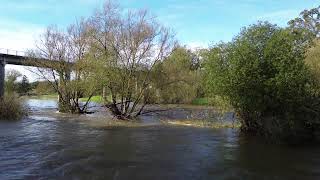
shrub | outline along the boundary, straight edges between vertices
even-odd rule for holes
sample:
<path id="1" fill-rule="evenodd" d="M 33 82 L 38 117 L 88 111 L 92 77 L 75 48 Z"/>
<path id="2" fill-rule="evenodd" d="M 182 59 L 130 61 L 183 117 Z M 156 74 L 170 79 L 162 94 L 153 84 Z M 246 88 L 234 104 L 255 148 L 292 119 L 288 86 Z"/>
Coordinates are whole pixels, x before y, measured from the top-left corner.
<path id="1" fill-rule="evenodd" d="M 303 41 L 302 34 L 294 33 L 288 29 L 282 29 L 268 23 L 258 23 L 242 30 L 240 34 L 230 43 L 217 45 L 211 49 L 206 58 L 206 81 L 208 92 L 213 96 L 219 96 L 230 103 L 237 113 L 241 122 L 243 132 L 258 133 L 269 136 L 286 138 L 305 133 L 312 137 L 314 128 L 318 123 L 320 116 L 319 111 L 319 99 L 313 92 L 314 85 L 310 71 L 304 63 L 305 52 L 308 44 Z"/>
<path id="2" fill-rule="evenodd" d="M 23 103 L 19 98 L 14 95 L 7 95 L 3 97 L 0 102 L 0 120 L 18 120 L 27 115 L 27 111 Z"/>

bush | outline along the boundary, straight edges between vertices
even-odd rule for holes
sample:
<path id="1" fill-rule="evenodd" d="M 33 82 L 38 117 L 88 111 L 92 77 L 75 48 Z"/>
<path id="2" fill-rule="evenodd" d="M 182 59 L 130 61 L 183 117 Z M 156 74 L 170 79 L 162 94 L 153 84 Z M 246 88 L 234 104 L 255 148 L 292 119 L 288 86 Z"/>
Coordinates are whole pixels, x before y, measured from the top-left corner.
<path id="1" fill-rule="evenodd" d="M 154 70 L 152 79 L 155 87 L 157 99 L 158 102 L 168 104 L 175 104 L 192 103 L 192 100 L 196 98 L 198 94 L 198 90 L 200 86 L 201 79 L 198 64 L 195 62 L 197 58 L 196 55 L 189 50 L 183 47 L 179 47 L 174 50 L 170 56 L 161 63 L 157 64 Z"/>
<path id="2" fill-rule="evenodd" d="M 20 99 L 13 95 L 7 95 L 3 97 L 0 102 L 0 120 L 18 120 L 27 115 L 27 111 L 23 103 Z"/>
<path id="3" fill-rule="evenodd" d="M 288 29 L 282 29 L 268 23 L 258 23 L 242 30 L 240 34 L 230 43 L 217 45 L 211 49 L 206 58 L 206 81 L 208 92 L 213 96 L 219 96 L 230 103 L 237 113 L 241 122 L 243 132 L 259 133 L 267 136 L 289 138 L 306 133 L 309 137 L 313 137 L 313 131 L 317 125 L 320 117 L 319 110 L 319 99 L 313 92 L 314 86 L 312 77 L 309 70 L 304 62 L 305 52 L 308 44 L 303 41 L 302 35 L 296 32 L 294 33 Z"/>

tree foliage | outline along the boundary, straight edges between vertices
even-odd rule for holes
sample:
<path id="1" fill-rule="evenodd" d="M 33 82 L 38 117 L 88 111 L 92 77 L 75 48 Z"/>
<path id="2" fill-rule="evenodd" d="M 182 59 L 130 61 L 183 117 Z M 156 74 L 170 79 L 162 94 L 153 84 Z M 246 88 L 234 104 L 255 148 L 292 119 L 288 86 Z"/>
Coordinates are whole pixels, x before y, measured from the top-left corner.
<path id="1" fill-rule="evenodd" d="M 222 97 L 232 105 L 238 114 L 242 123 L 242 131 L 259 132 L 265 134 L 290 134 L 294 132 L 299 128 L 304 129 L 311 126 L 319 117 L 318 99 L 315 95 L 312 90 L 314 86 L 309 70 L 304 62 L 305 52 L 308 46 L 304 41 L 304 34 L 294 33 L 288 29 L 279 28 L 267 22 L 261 22 L 243 29 L 230 43 L 215 45 L 210 51 L 207 56 L 205 66 L 207 87 L 210 93 Z"/>
<path id="2" fill-rule="evenodd" d="M 71 25 L 70 25 L 66 31 L 58 29 L 56 26 L 52 26 L 48 27 L 46 32 L 41 36 L 39 42 L 36 43 L 37 49 L 30 52 L 31 60 L 44 59 L 41 61 L 37 61 L 38 71 L 34 71 L 41 78 L 47 81 L 58 94 L 59 96 L 59 111 L 63 112 L 80 113 L 86 113 L 91 98 L 96 92 L 99 86 L 96 82 L 99 78 L 95 77 L 90 65 L 86 62 L 88 62 L 86 54 L 89 42 L 88 33 L 88 29 L 86 21 L 82 20 Z M 80 98 L 85 94 L 90 98 L 84 103 L 80 102 Z"/>
<path id="3" fill-rule="evenodd" d="M 46 59 L 39 69 L 39 75 L 50 83 L 58 93 L 60 98 L 60 111 L 69 112 L 85 112 L 91 97 L 98 91 L 103 88 L 108 88 L 112 98 L 111 102 L 107 102 L 106 107 L 110 109 L 113 114 L 120 119 L 130 119 L 140 115 L 150 98 L 150 91 L 151 87 L 150 74 L 156 63 L 161 61 L 170 54 L 174 46 L 173 35 L 170 30 L 158 23 L 154 17 L 144 10 L 130 11 L 127 12 L 121 9 L 117 4 L 112 1 L 106 1 L 103 7 L 99 9 L 90 17 L 72 25 L 66 31 L 50 26 L 37 45 L 37 51 L 32 52 L 33 56 L 38 59 Z M 84 104 L 78 101 L 81 96 L 89 97 L 88 101 Z"/>
<path id="4" fill-rule="evenodd" d="M 163 62 L 158 64 L 153 73 L 156 93 L 159 97 L 159 102 L 164 103 L 190 103 L 193 99 L 197 97 L 197 93 L 201 83 L 200 69 L 199 66 L 198 56 L 197 56 L 189 50 L 183 47 L 177 47 L 168 58 L 163 61 Z"/>
<path id="5" fill-rule="evenodd" d="M 320 5 L 319 7 L 308 10 L 305 10 L 300 13 L 300 17 L 298 17 L 288 22 L 291 28 L 300 29 L 305 30 L 303 31 L 310 33 L 308 34 L 314 37 L 320 37 Z"/>
<path id="6" fill-rule="evenodd" d="M 111 1 L 107 1 L 104 5 L 102 9 L 99 10 L 89 19 L 91 44 L 89 53 L 91 57 L 102 69 L 97 72 L 101 72 L 103 78 L 101 81 L 105 87 L 109 89 L 112 99 L 107 105 L 111 112 L 120 119 L 130 119 L 136 117 L 141 114 L 145 106 L 150 100 L 150 89 L 152 88 L 150 76 L 153 69 L 156 64 L 166 58 L 171 52 L 174 45 L 173 36 L 170 30 L 158 23 L 154 17 L 144 10 L 132 11 L 125 12 L 121 10 L 118 5 Z"/>
<path id="7" fill-rule="evenodd" d="M 5 78 L 6 76 L 5 83 L 5 90 L 7 94 L 12 94 L 18 90 L 18 87 L 17 82 L 18 78 L 22 76 L 22 75 L 19 71 L 15 70 L 11 70 L 7 72 Z"/>
<path id="8" fill-rule="evenodd" d="M 18 93 L 22 95 L 26 95 L 31 89 L 31 86 L 27 77 L 27 76 L 24 75 L 22 78 L 21 82 L 18 84 Z"/>

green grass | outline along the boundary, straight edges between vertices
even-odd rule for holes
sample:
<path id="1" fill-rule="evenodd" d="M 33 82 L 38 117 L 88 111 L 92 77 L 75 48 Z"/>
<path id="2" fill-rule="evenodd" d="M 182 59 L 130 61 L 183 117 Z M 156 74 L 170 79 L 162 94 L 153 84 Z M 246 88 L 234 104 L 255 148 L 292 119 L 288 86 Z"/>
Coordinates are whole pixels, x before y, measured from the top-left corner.
<path id="1" fill-rule="evenodd" d="M 42 95 L 36 96 L 37 98 L 42 99 L 58 99 L 58 94 L 49 94 L 47 95 Z M 103 99 L 102 96 L 93 96 L 90 101 L 92 102 L 99 103 L 103 103 Z M 88 97 L 83 97 L 85 98 L 80 98 L 80 101 L 84 102 L 88 100 Z"/>
<path id="2" fill-rule="evenodd" d="M 92 102 L 99 103 L 103 103 L 104 101 L 102 97 L 103 96 L 92 96 L 90 100 Z M 88 97 L 84 97 L 86 98 L 79 98 L 81 99 L 79 100 L 84 102 L 88 100 Z"/>
<path id="3" fill-rule="evenodd" d="M 58 98 L 58 94 L 50 94 L 46 95 L 43 95 L 40 97 L 49 99 Z"/>
<path id="4" fill-rule="evenodd" d="M 202 106 L 208 106 L 209 104 L 209 99 L 207 98 L 198 98 L 194 100 L 193 100 L 191 104 L 191 105 Z M 94 96 L 91 98 L 91 102 L 99 103 L 103 103 L 104 101 L 102 97 L 103 96 Z M 84 97 L 86 98 L 80 98 L 80 101 L 84 101 L 83 102 L 88 100 L 88 97 Z M 107 98 L 109 99 L 110 100 L 111 100 L 111 96 Z"/>
<path id="5" fill-rule="evenodd" d="M 45 95 L 41 95 L 30 96 L 28 96 L 34 98 L 47 100 L 48 99 L 58 99 L 58 94 L 49 94 Z"/>
<path id="6" fill-rule="evenodd" d="M 197 98 L 193 100 L 192 103 L 194 105 L 198 105 L 205 106 L 209 105 L 209 99 L 207 98 Z"/>

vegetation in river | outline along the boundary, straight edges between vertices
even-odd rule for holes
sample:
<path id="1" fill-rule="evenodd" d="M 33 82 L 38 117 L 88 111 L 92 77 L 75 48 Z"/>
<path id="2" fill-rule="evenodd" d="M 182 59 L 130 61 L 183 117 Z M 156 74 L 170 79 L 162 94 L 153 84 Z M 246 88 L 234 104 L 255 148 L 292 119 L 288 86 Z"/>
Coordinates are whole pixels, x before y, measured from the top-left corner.
<path id="1" fill-rule="evenodd" d="M 106 1 L 102 8 L 98 9 L 93 15 L 69 26 L 68 30 L 62 30 L 54 26 L 50 26 L 37 43 L 37 49 L 30 52 L 30 58 L 43 58 L 49 60 L 40 64 L 37 73 L 42 79 L 46 80 L 59 95 L 59 112 L 85 113 L 89 103 L 103 89 L 111 99 L 104 99 L 105 105 L 118 119 L 133 119 L 140 115 L 147 104 L 154 103 L 191 103 L 194 98 L 201 98 L 205 95 L 201 86 L 201 77 L 199 56 L 183 47 L 177 45 L 171 30 L 162 25 L 149 12 L 142 10 L 125 12 L 113 1 Z"/>
<path id="2" fill-rule="evenodd" d="M 27 115 L 27 110 L 22 100 L 15 95 L 13 94 L 5 94 L 7 95 L 1 98 L 0 99 L 0 120 L 18 120 L 22 118 Z"/>
<path id="3" fill-rule="evenodd" d="M 309 36 L 308 29 L 302 28 L 281 28 L 266 22 L 260 22 L 243 29 L 231 42 L 218 44 L 211 48 L 207 54 L 205 62 L 206 75 L 205 80 L 208 92 L 214 96 L 220 96 L 232 106 L 238 114 L 241 124 L 242 132 L 257 133 L 270 137 L 280 137 L 287 139 L 298 137 L 308 138 L 312 139 L 319 128 L 320 108 L 320 99 L 315 76 L 312 75 L 310 67 L 305 62 L 306 52 L 311 45 L 312 39 L 317 36 Z M 320 18 L 320 16 L 313 16 L 316 18 Z"/>
<path id="4" fill-rule="evenodd" d="M 83 20 L 70 26 L 67 31 L 62 31 L 52 25 L 42 36 L 37 50 L 30 52 L 30 56 L 36 58 L 44 58 L 52 61 L 38 66 L 46 68 L 39 68 L 38 74 L 49 82 L 58 93 L 60 98 L 59 109 L 62 112 L 82 113 L 86 112 L 89 102 L 96 92 L 104 87 L 108 89 L 112 100 L 105 105 L 114 115 L 120 119 L 130 119 L 139 115 L 149 100 L 151 84 L 150 83 L 150 75 L 153 68 L 156 63 L 162 60 L 170 54 L 174 45 L 173 37 L 171 31 L 158 23 L 147 11 L 134 11 L 126 13 L 119 8 L 117 4 L 111 1 L 107 1 L 102 8 L 89 18 Z M 80 103 L 81 97 L 89 97 L 87 103 Z M 57 63 L 50 63 L 54 61 Z"/>

